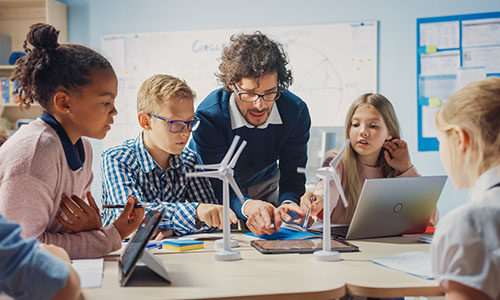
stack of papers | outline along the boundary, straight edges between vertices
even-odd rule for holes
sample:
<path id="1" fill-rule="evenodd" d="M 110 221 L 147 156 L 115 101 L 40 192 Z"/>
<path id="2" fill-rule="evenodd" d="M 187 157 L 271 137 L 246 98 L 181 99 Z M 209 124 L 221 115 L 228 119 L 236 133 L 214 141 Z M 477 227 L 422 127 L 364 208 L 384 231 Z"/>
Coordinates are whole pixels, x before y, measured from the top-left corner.
<path id="1" fill-rule="evenodd" d="M 103 270 L 103 266 L 104 262 L 102 257 L 98 259 L 77 259 L 71 261 L 72 266 L 79 275 L 81 284 L 81 288 L 97 288 L 102 286 Z"/>
<path id="2" fill-rule="evenodd" d="M 191 250 L 200 249 L 204 248 L 204 242 L 202 241 L 190 240 L 165 240 L 162 245 L 162 249 L 172 250 L 181 252 L 184 251 Z"/>
<path id="3" fill-rule="evenodd" d="M 414 251 L 410 252 L 402 253 L 390 256 L 383 257 L 371 260 L 373 263 L 396 270 L 402 272 L 425 279 L 429 280 L 433 279 L 432 275 L 430 254 L 421 251 Z"/>

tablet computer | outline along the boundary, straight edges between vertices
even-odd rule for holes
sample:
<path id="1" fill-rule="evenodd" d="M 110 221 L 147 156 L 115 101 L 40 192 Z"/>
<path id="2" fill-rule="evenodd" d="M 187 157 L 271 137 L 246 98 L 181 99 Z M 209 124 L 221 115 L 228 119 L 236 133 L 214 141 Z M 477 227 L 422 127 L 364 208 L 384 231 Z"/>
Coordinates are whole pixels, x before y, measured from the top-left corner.
<path id="1" fill-rule="evenodd" d="M 249 243 L 259 251 L 264 254 L 271 254 L 294 253 L 312 253 L 319 250 L 322 250 L 322 238 L 315 238 L 317 239 L 293 240 L 253 240 Z M 331 239 L 331 250 L 342 252 L 354 252 L 359 251 L 358 247 L 343 240 Z"/>
<path id="2" fill-rule="evenodd" d="M 143 255 L 150 254 L 144 251 L 147 244 L 166 213 L 165 208 L 159 211 L 155 210 L 149 210 L 146 214 L 142 223 L 135 233 L 129 241 L 120 257 L 119 263 L 120 275 L 120 285 L 123 286 L 127 283 L 135 268 L 137 263 Z M 154 266 L 148 266 L 156 273 L 163 273 L 162 270 L 157 271 Z M 162 265 L 159 269 L 163 268 Z M 157 274 L 161 276 L 163 274 Z"/>

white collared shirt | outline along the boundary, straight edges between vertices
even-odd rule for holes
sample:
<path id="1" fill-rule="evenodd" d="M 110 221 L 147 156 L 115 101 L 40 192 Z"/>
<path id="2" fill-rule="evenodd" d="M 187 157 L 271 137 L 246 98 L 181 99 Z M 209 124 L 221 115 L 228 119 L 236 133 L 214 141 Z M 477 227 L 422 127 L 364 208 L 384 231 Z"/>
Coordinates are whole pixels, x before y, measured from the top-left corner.
<path id="1" fill-rule="evenodd" d="M 243 127 L 265 129 L 270 124 L 276 124 L 280 125 L 282 122 L 276 103 L 273 103 L 270 114 L 268 118 L 264 124 L 257 126 L 255 126 L 247 122 L 246 120 L 240 112 L 237 106 L 235 97 L 233 92 L 229 100 L 229 111 L 231 120 L 231 124 L 232 130 Z"/>
<path id="2" fill-rule="evenodd" d="M 229 108 L 231 123 L 232 130 L 243 127 L 264 129 L 268 127 L 269 124 L 275 124 L 282 125 L 282 120 L 275 102 L 273 104 L 270 115 L 264 124 L 257 126 L 251 125 L 253 124 L 248 123 L 239 110 L 236 103 L 235 95 L 236 94 L 232 93 L 229 100 Z M 243 203 L 241 208 L 241 212 L 244 216 L 248 218 L 248 216 L 244 213 L 244 209 L 248 201 L 248 200 Z M 284 200 L 287 202 L 292 202 L 289 200 Z"/>
<path id="3" fill-rule="evenodd" d="M 500 299 L 500 186 L 491 188 L 500 182 L 500 166 L 496 166 L 483 173 L 476 181 L 472 187 L 469 202 L 455 209 L 442 218 L 438 225 L 431 247 L 432 268 L 436 279 L 440 282 L 441 286 L 447 291 L 450 280 L 483 292 L 493 299 Z"/>

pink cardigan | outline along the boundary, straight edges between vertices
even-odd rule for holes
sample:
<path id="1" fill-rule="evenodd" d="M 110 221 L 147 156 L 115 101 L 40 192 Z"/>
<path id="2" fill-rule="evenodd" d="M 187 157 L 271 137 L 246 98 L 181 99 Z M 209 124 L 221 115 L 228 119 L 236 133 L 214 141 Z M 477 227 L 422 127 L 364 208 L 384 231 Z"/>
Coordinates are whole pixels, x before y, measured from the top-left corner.
<path id="1" fill-rule="evenodd" d="M 340 223 L 341 217 L 347 212 L 343 204 L 340 200 L 340 196 L 337 190 L 333 181 L 330 184 L 330 206 L 332 209 L 331 219 L 332 223 L 336 224 Z M 359 183 L 360 189 L 366 179 L 383 178 L 382 169 L 381 167 L 373 167 L 365 165 L 361 165 L 361 170 L 359 176 L 360 181 Z M 413 167 L 401 174 L 395 177 L 412 177 L 421 176 L 417 171 L 415 167 Z M 324 183 L 321 179 L 316 185 L 314 189 L 314 194 L 320 195 L 324 195 Z M 430 223 L 434 225 L 436 224 L 439 218 L 439 213 L 436 207 L 430 221 Z M 343 171 L 340 163 L 336 170 L 341 178 Z M 336 153 L 333 153 L 333 157 L 326 159 L 330 160 L 336 156 Z"/>
<path id="2" fill-rule="evenodd" d="M 85 159 L 83 166 L 75 171 L 69 167 L 61 141 L 55 130 L 41 119 L 37 119 L 29 124 L 21 127 L 0 149 L 0 212 L 10 221 L 20 224 L 23 230 L 22 237 L 36 237 L 43 243 L 54 244 L 65 249 L 71 258 L 92 258 L 101 257 L 121 247 L 121 237 L 114 226 L 103 227 L 97 230 L 75 233 L 69 231 L 62 227 L 55 217 L 60 208 L 60 203 L 63 192 L 69 196 L 74 194 L 81 198 L 86 200 L 86 194 L 90 189 L 93 177 L 92 172 L 92 151 L 90 143 L 86 138 L 82 139 L 84 147 Z"/>

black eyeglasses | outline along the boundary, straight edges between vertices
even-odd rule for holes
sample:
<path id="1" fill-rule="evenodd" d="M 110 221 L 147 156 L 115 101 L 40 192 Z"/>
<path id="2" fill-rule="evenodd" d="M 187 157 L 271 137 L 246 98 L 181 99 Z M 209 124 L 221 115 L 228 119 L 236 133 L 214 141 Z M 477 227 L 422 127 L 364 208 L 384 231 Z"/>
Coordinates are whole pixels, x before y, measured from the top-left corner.
<path id="1" fill-rule="evenodd" d="M 151 116 L 157 118 L 170 124 L 169 129 L 170 133 L 178 133 L 184 130 L 184 129 L 187 125 L 189 132 L 195 131 L 198 128 L 200 123 L 200 119 L 199 118 L 195 116 L 191 121 L 173 120 L 168 120 L 164 118 L 154 114 L 150 113 L 147 113 Z"/>
<path id="2" fill-rule="evenodd" d="M 254 102 L 261 98 L 265 101 L 268 102 L 272 102 L 276 100 L 280 97 L 281 93 L 280 91 L 268 92 L 269 93 L 260 94 L 249 92 L 240 92 L 236 84 L 232 84 L 241 101 L 244 102 Z"/>

